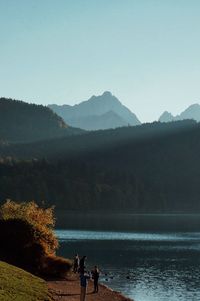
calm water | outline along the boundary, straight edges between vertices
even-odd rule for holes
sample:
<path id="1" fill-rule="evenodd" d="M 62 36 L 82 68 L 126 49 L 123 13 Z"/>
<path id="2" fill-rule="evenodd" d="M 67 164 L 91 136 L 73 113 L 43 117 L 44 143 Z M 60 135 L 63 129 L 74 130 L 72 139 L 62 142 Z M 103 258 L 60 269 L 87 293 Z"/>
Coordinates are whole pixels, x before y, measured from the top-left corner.
<path id="1" fill-rule="evenodd" d="M 94 264 L 98 264 L 101 270 L 101 275 L 100 282 L 104 283 L 114 289 L 137 301 L 185 301 L 187 300 L 196 301 L 200 300 L 200 232 L 173 232 L 169 233 L 139 232 L 120 232 L 65 230 L 55 231 L 60 241 L 60 247 L 59 254 L 68 257 L 73 257 L 75 253 L 88 256 L 87 266 L 90 270 Z"/>

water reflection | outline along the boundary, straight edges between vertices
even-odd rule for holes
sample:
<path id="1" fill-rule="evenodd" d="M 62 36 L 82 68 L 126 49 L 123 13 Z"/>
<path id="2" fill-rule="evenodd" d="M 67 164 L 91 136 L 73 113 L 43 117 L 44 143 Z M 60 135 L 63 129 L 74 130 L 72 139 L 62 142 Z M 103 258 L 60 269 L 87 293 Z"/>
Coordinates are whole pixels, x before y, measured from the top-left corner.
<path id="1" fill-rule="evenodd" d="M 68 212 L 64 211 L 56 211 L 57 221 L 57 227 L 59 228 L 83 230 L 115 231 L 148 232 L 182 232 L 200 232 L 200 214 L 143 214 L 123 213 L 113 212 L 115 213 L 105 212 Z"/>

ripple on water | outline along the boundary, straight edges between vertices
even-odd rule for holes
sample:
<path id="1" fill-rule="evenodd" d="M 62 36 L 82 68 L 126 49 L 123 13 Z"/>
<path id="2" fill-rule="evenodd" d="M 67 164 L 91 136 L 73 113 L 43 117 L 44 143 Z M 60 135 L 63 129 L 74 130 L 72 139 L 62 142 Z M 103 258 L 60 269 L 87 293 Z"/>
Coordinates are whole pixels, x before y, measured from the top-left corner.
<path id="1" fill-rule="evenodd" d="M 88 258 L 87 264 L 90 269 L 95 263 L 100 266 L 102 272 L 101 277 L 101 282 L 105 283 L 115 290 L 120 291 L 126 295 L 138 301 L 187 301 L 189 300 L 200 301 L 200 283 L 199 279 L 200 271 L 200 233 L 140 233 L 89 231 L 72 231 L 59 230 L 55 232 L 61 243 L 59 255 L 71 257 L 77 252 L 82 255 L 87 254 Z"/>

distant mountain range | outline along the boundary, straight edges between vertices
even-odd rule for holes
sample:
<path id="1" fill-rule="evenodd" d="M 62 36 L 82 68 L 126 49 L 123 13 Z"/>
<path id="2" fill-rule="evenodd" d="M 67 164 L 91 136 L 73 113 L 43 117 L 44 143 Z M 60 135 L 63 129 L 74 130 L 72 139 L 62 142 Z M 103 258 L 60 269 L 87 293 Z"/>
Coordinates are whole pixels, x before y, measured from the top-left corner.
<path id="1" fill-rule="evenodd" d="M 83 132 L 82 130 L 78 129 L 74 129 L 70 127 L 64 122 L 62 118 L 53 112 L 47 107 L 40 105 L 33 104 L 29 104 L 25 102 L 4 98 L 0 98 L 0 144 L 11 143 L 24 143 L 55 138 L 62 137 L 78 133 Z"/>
<path id="2" fill-rule="evenodd" d="M 200 105 L 198 104 L 193 104 L 190 106 L 179 115 L 174 116 L 169 112 L 166 111 L 160 116 L 159 121 L 162 122 L 168 122 L 182 120 L 189 119 L 193 119 L 197 121 L 198 123 L 200 120 Z"/>
<path id="3" fill-rule="evenodd" d="M 136 116 L 120 103 L 109 91 L 100 96 L 94 96 L 87 101 L 75 106 L 67 106 L 71 120 L 79 120 L 87 125 L 90 129 L 120 126 L 120 128 L 88 132 L 71 127 L 59 116 L 47 107 L 4 98 L 0 98 L 0 203 L 7 199 L 19 200 L 23 201 L 34 200 L 42 204 L 44 199 L 48 206 L 54 205 L 60 210 L 103 210 L 149 213 L 156 212 L 174 213 L 179 212 L 200 212 L 200 204 L 199 200 L 200 190 L 200 124 L 193 120 L 185 120 L 179 121 L 179 119 L 194 119 L 200 122 L 200 105 L 196 104 L 191 106 L 179 115 L 175 116 L 167 112 L 162 115 L 159 122 L 148 123 L 138 126 L 126 126 L 140 123 Z M 56 106 L 62 111 L 63 107 Z"/>
<path id="4" fill-rule="evenodd" d="M 89 100 L 85 101 L 73 106 L 67 105 L 59 105 L 53 104 L 49 106 L 53 111 L 63 118 L 66 123 L 74 127 L 81 128 L 87 130 L 94 130 L 114 128 L 131 125 L 132 126 L 141 124 L 136 115 L 133 113 L 126 107 L 113 95 L 107 91 L 99 96 L 92 96 Z"/>

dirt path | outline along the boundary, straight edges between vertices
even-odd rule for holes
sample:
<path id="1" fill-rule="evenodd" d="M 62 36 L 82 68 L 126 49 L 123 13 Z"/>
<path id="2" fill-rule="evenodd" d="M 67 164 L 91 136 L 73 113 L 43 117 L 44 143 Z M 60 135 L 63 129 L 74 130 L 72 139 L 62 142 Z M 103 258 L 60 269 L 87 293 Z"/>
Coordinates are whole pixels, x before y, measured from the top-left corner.
<path id="1" fill-rule="evenodd" d="M 53 298 L 53 300 L 58 301 L 80 301 L 80 288 L 79 281 L 78 277 L 74 277 L 67 280 L 60 281 L 53 280 L 47 281 L 50 293 L 52 294 Z M 103 285 L 99 284 L 99 292 L 94 294 L 93 291 L 93 285 L 92 281 L 89 281 L 89 286 L 88 284 L 87 292 L 86 301 L 133 301 L 130 299 L 125 297 L 119 293 L 113 291 L 107 287 Z"/>

